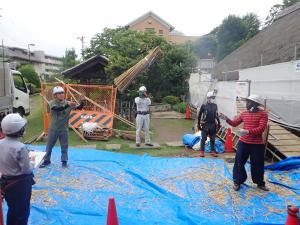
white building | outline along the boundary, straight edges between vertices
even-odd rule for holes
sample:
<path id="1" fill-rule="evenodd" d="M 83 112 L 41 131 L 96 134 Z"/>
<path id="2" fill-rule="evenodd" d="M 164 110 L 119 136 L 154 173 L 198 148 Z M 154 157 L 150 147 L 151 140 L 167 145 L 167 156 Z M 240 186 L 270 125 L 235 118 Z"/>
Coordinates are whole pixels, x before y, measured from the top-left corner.
<path id="1" fill-rule="evenodd" d="M 16 62 L 18 66 L 19 65 L 26 64 L 32 64 L 35 70 L 38 74 L 38 75 L 42 77 L 46 76 L 50 76 L 59 72 L 62 64 L 62 58 L 46 54 L 45 53 L 44 51 L 30 51 L 30 55 L 29 56 L 29 51 L 30 50 L 17 47 L 14 47 L 4 46 L 4 57 L 7 61 L 12 62 Z M 1 45 L 0 47 L 0 54 L 2 58 L 3 49 Z"/>

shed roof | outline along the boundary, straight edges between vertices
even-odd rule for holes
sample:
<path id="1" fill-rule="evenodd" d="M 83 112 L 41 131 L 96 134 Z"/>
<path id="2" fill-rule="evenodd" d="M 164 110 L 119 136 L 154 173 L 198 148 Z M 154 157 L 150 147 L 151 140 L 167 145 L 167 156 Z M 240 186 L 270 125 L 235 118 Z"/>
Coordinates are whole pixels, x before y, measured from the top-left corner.
<path id="1" fill-rule="evenodd" d="M 108 59 L 107 58 L 99 54 L 92 57 L 73 67 L 62 72 L 63 75 L 71 79 L 82 80 L 97 79 L 106 77 L 106 74 L 104 68 L 108 63 Z"/>

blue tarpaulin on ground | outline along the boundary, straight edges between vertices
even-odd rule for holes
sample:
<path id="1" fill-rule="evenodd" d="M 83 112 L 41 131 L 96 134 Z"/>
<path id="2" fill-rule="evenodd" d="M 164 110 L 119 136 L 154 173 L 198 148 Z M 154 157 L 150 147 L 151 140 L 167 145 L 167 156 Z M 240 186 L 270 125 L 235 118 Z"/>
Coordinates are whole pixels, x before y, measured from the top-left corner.
<path id="1" fill-rule="evenodd" d="M 271 165 L 265 166 L 265 169 L 274 170 L 288 170 L 300 168 L 300 156 L 296 156 L 298 157 L 289 157 L 277 163 Z"/>
<path id="2" fill-rule="evenodd" d="M 59 148 L 54 148 L 51 167 L 35 171 L 36 184 L 33 191 L 31 213 L 29 224 L 33 225 L 40 224 L 47 225 L 62 224 L 83 225 L 106 224 L 108 198 L 114 196 L 120 225 L 151 225 L 155 224 L 172 225 L 187 225 L 212 224 L 216 225 L 249 224 L 284 224 L 287 215 L 286 208 L 287 204 L 299 205 L 300 198 L 293 188 L 299 180 L 292 180 L 290 172 L 281 172 L 280 177 L 289 181 L 287 186 L 270 183 L 266 183 L 272 191 L 268 192 L 259 191 L 249 179 L 239 192 L 233 192 L 232 187 L 231 170 L 232 164 L 226 164 L 222 159 L 194 158 L 162 158 L 124 154 L 87 149 L 79 149 L 71 148 L 69 152 L 69 168 L 65 169 L 61 168 L 60 159 L 60 152 Z M 44 145 L 32 147 L 38 150 L 45 149 Z M 271 171 L 266 173 L 277 175 L 278 171 Z"/>
<path id="3" fill-rule="evenodd" d="M 192 134 L 186 134 L 182 136 L 182 138 L 183 144 L 191 148 L 194 148 L 195 150 L 199 150 L 200 148 L 200 146 L 201 136 Z M 224 144 L 217 138 L 216 137 L 215 144 L 215 149 L 217 153 L 224 153 L 225 149 L 224 148 Z M 207 153 L 210 153 L 211 151 L 210 141 L 208 139 L 205 144 L 205 149 L 203 150 Z M 197 146 L 196 148 L 193 147 Z"/>
<path id="4" fill-rule="evenodd" d="M 297 194 L 300 195 L 300 157 L 289 157 L 277 163 L 271 165 L 265 166 L 265 169 L 272 170 L 273 170 L 273 172 L 268 174 L 269 181 L 275 184 L 287 187 L 292 191 L 293 191 Z M 285 175 L 288 174 L 288 176 Z M 297 203 L 300 204 L 300 202 Z"/>

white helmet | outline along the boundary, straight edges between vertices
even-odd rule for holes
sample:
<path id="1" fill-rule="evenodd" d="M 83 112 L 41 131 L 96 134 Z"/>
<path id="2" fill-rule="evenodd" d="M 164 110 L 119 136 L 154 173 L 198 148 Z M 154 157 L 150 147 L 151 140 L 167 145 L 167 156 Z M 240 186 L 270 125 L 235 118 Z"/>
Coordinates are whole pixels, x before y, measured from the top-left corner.
<path id="1" fill-rule="evenodd" d="M 64 93 L 64 89 L 60 86 L 57 86 L 53 88 L 53 94 L 62 93 Z"/>
<path id="2" fill-rule="evenodd" d="M 215 97 L 213 91 L 209 91 L 207 94 L 207 98 Z"/>
<path id="3" fill-rule="evenodd" d="M 22 118 L 19 113 L 11 113 L 13 114 L 9 114 L 4 117 L 1 123 L 2 130 L 4 134 L 14 134 L 21 130 L 26 124 L 27 123 L 26 119 Z"/>
<path id="4" fill-rule="evenodd" d="M 144 92 L 147 91 L 146 87 L 145 86 L 141 86 L 139 89 L 140 92 Z"/>
<path id="5" fill-rule="evenodd" d="M 250 95 L 250 96 L 246 98 L 246 100 L 250 100 L 257 103 L 261 105 L 263 105 L 263 100 L 259 95 L 254 94 Z"/>

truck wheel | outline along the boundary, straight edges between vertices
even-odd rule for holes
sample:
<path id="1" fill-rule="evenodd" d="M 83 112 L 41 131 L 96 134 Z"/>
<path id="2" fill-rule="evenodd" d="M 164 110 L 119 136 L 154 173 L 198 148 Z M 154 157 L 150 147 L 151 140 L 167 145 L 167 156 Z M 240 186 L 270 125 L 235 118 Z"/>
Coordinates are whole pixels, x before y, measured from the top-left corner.
<path id="1" fill-rule="evenodd" d="M 18 113 L 23 117 L 25 114 L 25 112 L 23 108 L 19 107 L 20 108 L 14 108 L 13 111 L 14 113 Z"/>

